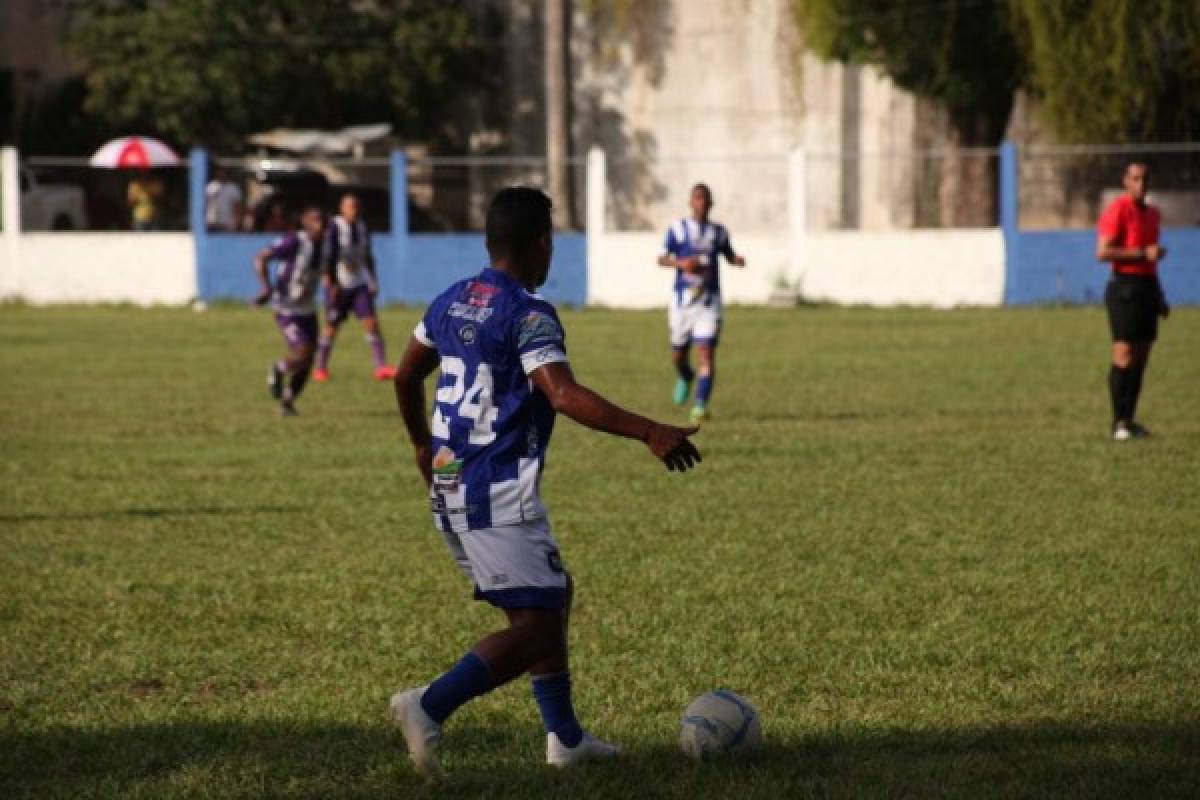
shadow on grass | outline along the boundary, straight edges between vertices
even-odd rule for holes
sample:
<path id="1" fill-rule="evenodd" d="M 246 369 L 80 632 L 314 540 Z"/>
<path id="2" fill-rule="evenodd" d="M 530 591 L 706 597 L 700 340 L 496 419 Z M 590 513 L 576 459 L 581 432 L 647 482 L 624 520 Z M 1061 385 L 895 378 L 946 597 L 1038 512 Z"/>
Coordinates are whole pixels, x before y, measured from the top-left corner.
<path id="1" fill-rule="evenodd" d="M 154 519 L 176 517 L 239 515 L 273 513 L 290 513 L 303 510 L 304 506 L 292 505 L 288 506 L 275 505 L 271 506 L 243 506 L 237 507 L 203 506 L 188 508 L 170 508 L 150 507 L 73 512 L 35 512 L 20 514 L 8 514 L 0 515 L 0 522 L 16 523 L 50 521 L 87 521 L 111 519 Z"/>
<path id="2" fill-rule="evenodd" d="M 1027 796 L 1115 797 L 1193 797 L 1200 782 L 1200 722 L 1125 725 L 1041 724 L 955 730 L 841 730 L 770 743 L 756 758 L 745 762 L 692 764 L 671 744 L 630 743 L 619 762 L 591 764 L 563 773 L 538 764 L 540 736 L 498 718 L 495 725 L 450 727 L 444 749 L 451 780 L 443 787 L 428 787 L 411 773 L 398 735 L 388 727 L 286 722 L 176 722 L 107 729 L 56 728 L 45 732 L 0 731 L 0 794 L 5 797 L 152 796 L 243 796 L 396 797 L 495 796 L 595 798 L 633 797 L 725 798 L 822 797 L 1004 797 Z"/>

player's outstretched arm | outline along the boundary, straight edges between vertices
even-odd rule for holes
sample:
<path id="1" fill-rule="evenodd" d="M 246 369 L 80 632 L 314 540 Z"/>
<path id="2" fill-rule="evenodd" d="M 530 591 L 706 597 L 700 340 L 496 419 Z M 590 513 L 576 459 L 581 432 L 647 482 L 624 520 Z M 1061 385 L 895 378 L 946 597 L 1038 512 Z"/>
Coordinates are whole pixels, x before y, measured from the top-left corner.
<path id="1" fill-rule="evenodd" d="M 426 378 L 438 367 L 439 359 L 437 351 L 411 336 L 394 379 L 394 386 L 399 410 L 414 450 L 417 467 L 427 486 L 432 483 L 432 461 L 431 432 L 428 425 L 424 386 Z"/>
<path id="2" fill-rule="evenodd" d="M 701 461 L 701 456 L 689 438 L 698 431 L 698 427 L 679 427 L 662 424 L 620 408 L 593 391 L 577 383 L 569 366 L 563 361 L 540 366 L 528 375 L 537 388 L 548 398 L 555 410 L 586 426 L 600 431 L 641 441 L 671 470 L 685 471 Z"/>

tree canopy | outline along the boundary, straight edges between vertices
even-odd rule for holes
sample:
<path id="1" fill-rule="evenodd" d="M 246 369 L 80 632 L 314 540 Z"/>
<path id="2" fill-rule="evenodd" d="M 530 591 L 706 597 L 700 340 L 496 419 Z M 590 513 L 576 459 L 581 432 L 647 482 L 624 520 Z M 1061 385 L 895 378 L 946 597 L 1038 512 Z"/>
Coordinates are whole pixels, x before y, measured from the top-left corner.
<path id="1" fill-rule="evenodd" d="M 1012 0 L 1020 28 L 1020 37 L 1030 68 L 1030 86 L 1039 99 L 1039 110 L 1062 140 L 1078 142 L 1178 141 L 1194 139 L 1200 132 L 1200 4 L 1195 0 Z"/>
<path id="2" fill-rule="evenodd" d="M 1037 98 L 1037 109 L 1059 138 L 1069 141 L 1111 142 L 1190 139 L 1200 132 L 1200 3 L 1195 0 L 818 0 L 793 0 L 793 8 L 810 47 L 823 58 L 878 66 L 901 87 L 943 104 L 968 141 L 995 143 L 1002 135 L 1016 90 L 1025 88 Z M 983 139 L 968 134 L 983 120 Z"/>
<path id="3" fill-rule="evenodd" d="M 973 144 L 995 143 L 1001 137 L 1012 106 L 1015 92 L 1023 80 L 1023 65 L 1006 6 L 991 0 L 953 0 L 910 2 L 899 0 L 793 0 L 793 8 L 808 46 L 823 58 L 880 67 L 898 86 L 943 104 L 964 141 Z"/>
<path id="4" fill-rule="evenodd" d="M 82 6 L 71 46 L 86 66 L 87 110 L 107 124 L 141 127 L 183 144 L 203 143 L 215 148 L 238 148 L 247 133 L 278 126 L 335 127 L 358 123 L 391 122 L 400 133 L 430 134 L 436 127 L 439 116 L 450 104 L 451 89 L 474 79 L 466 69 L 477 47 L 471 16 L 461 5 L 437 0 L 377 0 L 368 3 L 343 0 L 209 0 L 183 3 L 148 0 L 118 0 Z"/>

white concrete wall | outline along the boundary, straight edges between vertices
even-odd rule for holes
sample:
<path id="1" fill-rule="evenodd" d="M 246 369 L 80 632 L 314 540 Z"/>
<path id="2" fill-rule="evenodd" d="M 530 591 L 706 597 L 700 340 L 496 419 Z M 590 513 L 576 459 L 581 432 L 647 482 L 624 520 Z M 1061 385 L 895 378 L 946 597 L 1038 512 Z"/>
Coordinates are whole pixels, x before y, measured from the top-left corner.
<path id="1" fill-rule="evenodd" d="M 792 276 L 806 299 L 847 305 L 955 307 L 962 306 L 997 306 L 1003 303 L 1005 276 L 1005 247 L 1000 229 L 964 229 L 878 232 L 808 232 Z"/>
<path id="2" fill-rule="evenodd" d="M 674 271 L 657 266 L 656 260 L 662 251 L 663 233 L 623 233 L 600 234 L 593 246 L 589 246 L 588 281 L 588 304 L 611 307 L 632 308 L 666 308 L 674 279 Z M 736 250 L 747 258 L 747 268 L 740 269 L 721 263 L 722 298 L 725 303 L 753 305 L 765 303 L 777 277 L 785 273 L 788 256 L 787 239 L 783 237 L 748 236 L 734 239 Z"/>
<path id="3" fill-rule="evenodd" d="M 34 304 L 75 303 L 130 303 L 138 305 L 186 304 L 196 296 L 196 271 L 194 243 L 190 233 L 36 233 L 20 235 L 15 252 L 16 262 L 0 270 L 0 295 L 19 298 Z"/>
<path id="4" fill-rule="evenodd" d="M 954 307 L 999 305 L 1004 301 L 1005 251 L 1001 230 L 987 229 L 813 232 L 806 227 L 805 183 L 808 166 L 802 151 L 792 154 L 786 172 L 789 188 L 785 210 L 787 223 L 772 234 L 732 234 L 735 249 L 748 260 L 744 270 L 722 264 L 722 293 L 726 304 L 762 305 L 781 281 L 798 290 L 805 299 L 846 305 Z M 665 307 L 674 273 L 655 264 L 662 250 L 663 233 L 606 231 L 606 205 L 611 202 L 604 154 L 595 149 L 588 156 L 587 228 L 588 232 L 588 305 L 628 308 Z"/>

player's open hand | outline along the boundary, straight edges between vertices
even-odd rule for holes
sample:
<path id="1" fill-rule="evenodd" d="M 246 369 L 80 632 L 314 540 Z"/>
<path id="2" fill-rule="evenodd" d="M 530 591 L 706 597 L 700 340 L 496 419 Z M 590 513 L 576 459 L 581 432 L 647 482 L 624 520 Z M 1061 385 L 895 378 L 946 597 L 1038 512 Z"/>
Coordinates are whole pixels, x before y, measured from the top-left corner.
<path id="1" fill-rule="evenodd" d="M 686 471 L 702 461 L 701 455 L 689 438 L 700 430 L 698 426 L 682 427 L 654 423 L 647 436 L 646 444 L 655 456 L 664 462 L 670 471 Z"/>

